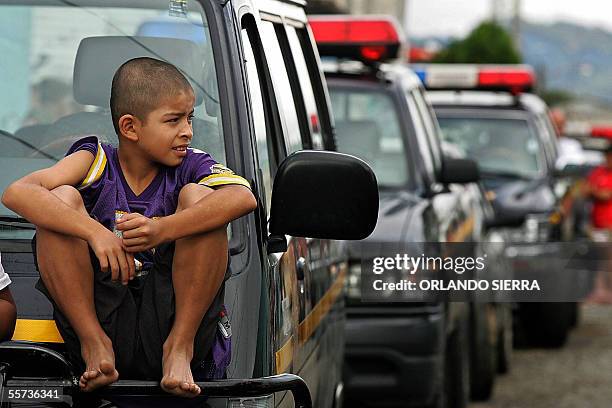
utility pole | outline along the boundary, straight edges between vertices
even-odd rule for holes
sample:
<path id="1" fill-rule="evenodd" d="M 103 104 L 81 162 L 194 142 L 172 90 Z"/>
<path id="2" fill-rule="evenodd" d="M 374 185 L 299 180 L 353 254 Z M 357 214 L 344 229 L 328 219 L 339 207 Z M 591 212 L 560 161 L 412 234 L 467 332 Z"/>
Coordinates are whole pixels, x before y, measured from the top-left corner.
<path id="1" fill-rule="evenodd" d="M 521 53 L 521 14 L 522 16 L 521 9 L 521 0 L 514 0 L 514 4 L 512 30 L 513 37 L 516 49 Z"/>

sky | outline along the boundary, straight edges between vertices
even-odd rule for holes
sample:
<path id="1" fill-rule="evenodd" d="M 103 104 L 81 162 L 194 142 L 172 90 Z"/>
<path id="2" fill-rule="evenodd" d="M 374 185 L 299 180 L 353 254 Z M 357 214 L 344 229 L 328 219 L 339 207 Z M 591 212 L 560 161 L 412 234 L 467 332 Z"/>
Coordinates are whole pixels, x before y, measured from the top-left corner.
<path id="1" fill-rule="evenodd" d="M 480 21 L 490 17 L 492 13 L 492 0 L 408 0 L 409 4 L 408 23 L 409 21 L 408 34 L 415 36 L 446 35 L 455 36 L 464 36 Z M 532 21 L 552 22 L 557 21 L 568 21 L 591 26 L 595 26 L 612 30 L 612 2 L 605 0 L 521 0 L 521 9 L 524 19 Z M 505 3 L 511 4 L 512 0 Z"/>

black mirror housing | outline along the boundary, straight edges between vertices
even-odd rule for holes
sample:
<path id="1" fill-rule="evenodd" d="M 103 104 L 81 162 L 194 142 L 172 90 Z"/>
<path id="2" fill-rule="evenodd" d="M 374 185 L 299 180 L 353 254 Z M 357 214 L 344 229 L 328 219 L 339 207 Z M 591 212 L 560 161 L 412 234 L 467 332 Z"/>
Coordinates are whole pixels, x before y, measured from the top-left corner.
<path id="1" fill-rule="evenodd" d="M 289 156 L 281 163 L 275 177 L 271 202 L 270 225 L 270 243 L 278 245 L 285 235 L 323 239 L 356 240 L 364 239 L 371 234 L 377 223 L 379 201 L 377 181 L 372 169 L 363 161 L 350 155 L 325 151 L 299 151 Z"/>
<path id="2" fill-rule="evenodd" d="M 441 182 L 445 184 L 463 184 L 474 183 L 480 181 L 480 172 L 477 163 L 473 160 L 467 159 L 445 158 L 443 164 L 441 176 Z"/>

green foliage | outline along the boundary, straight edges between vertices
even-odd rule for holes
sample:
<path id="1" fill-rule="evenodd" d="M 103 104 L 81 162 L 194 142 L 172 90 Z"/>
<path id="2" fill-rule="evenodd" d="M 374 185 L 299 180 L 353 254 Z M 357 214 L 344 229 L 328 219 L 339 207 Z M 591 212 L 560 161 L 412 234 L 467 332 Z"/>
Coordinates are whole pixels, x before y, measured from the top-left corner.
<path id="1" fill-rule="evenodd" d="M 521 63 L 521 57 L 515 46 L 511 37 L 504 28 L 493 22 L 483 22 L 472 31 L 465 39 L 452 42 L 448 47 L 440 52 L 434 60 L 434 62 L 443 63 L 472 63 L 513 64 Z"/>
<path id="2" fill-rule="evenodd" d="M 554 89 L 539 92 L 540 97 L 550 106 L 553 107 L 563 105 L 568 103 L 572 101 L 575 97 L 572 93 L 562 90 Z"/>

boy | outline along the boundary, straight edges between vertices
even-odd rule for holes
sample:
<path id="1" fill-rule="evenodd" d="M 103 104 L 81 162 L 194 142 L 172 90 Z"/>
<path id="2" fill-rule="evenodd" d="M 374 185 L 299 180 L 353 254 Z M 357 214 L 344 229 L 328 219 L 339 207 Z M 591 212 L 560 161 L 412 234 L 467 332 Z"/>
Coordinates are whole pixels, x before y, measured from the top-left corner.
<path id="1" fill-rule="evenodd" d="M 9 277 L 5 272 L 1 262 L 1 255 L 0 257 L 0 341 L 10 340 L 13 334 L 16 320 L 16 307 L 9 288 L 11 281 Z"/>
<path id="2" fill-rule="evenodd" d="M 116 72 L 112 82 L 110 104 L 113 123 L 119 139 L 119 148 L 100 144 L 94 136 L 80 140 L 73 145 L 66 157 L 53 167 L 30 174 L 8 187 L 3 196 L 4 204 L 36 225 L 35 249 L 41 280 L 38 287 L 54 302 L 56 322 L 73 360 L 80 362 L 84 370 L 80 380 L 82 390 L 91 391 L 116 381 L 120 373 L 125 378 L 160 379 L 163 390 L 178 396 L 191 397 L 201 393 L 193 378 L 192 369 L 207 377 L 214 376 L 215 368 L 210 369 L 211 349 L 218 336 L 217 320 L 224 312 L 221 304 L 228 257 L 226 227 L 229 222 L 250 212 L 257 206 L 248 182 L 214 161 L 208 154 L 190 149 L 195 96 L 189 82 L 173 65 L 150 58 L 136 58 L 125 63 Z"/>

